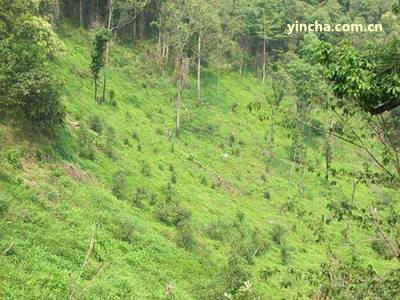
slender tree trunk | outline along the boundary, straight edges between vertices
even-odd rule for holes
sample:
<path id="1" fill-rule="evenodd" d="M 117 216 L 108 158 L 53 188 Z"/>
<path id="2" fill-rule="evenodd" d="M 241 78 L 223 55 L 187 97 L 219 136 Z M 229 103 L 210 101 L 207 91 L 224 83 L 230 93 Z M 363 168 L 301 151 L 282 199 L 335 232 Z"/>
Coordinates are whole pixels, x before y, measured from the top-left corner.
<path id="1" fill-rule="evenodd" d="M 332 152 L 332 134 L 334 127 L 334 122 L 332 119 L 330 127 L 329 132 L 326 137 L 325 148 L 325 156 L 326 172 L 325 177 L 326 181 L 329 181 L 329 173 L 331 168 Z"/>
<path id="2" fill-rule="evenodd" d="M 102 102 L 106 101 L 105 100 L 106 93 L 106 89 L 108 73 L 108 69 L 109 51 L 109 42 L 107 42 L 106 45 L 105 57 L 104 74 L 103 87 Z M 108 26 L 108 30 L 112 29 L 111 28 L 112 12 L 112 10 L 113 0 L 109 0 L 109 11 Z"/>
<path id="3" fill-rule="evenodd" d="M 137 26 L 136 17 L 135 20 L 133 22 L 133 41 L 136 42 L 137 34 Z M 134 12 L 135 16 L 137 16 L 137 10 L 135 7 Z"/>
<path id="4" fill-rule="evenodd" d="M 95 90 L 94 97 L 96 103 L 97 101 L 97 81 L 95 78 L 94 81 Z"/>
<path id="5" fill-rule="evenodd" d="M 197 76 L 197 106 L 198 108 L 201 104 L 201 32 L 199 32 L 198 41 L 198 57 Z"/>
<path id="6" fill-rule="evenodd" d="M 60 17 L 60 5 L 59 0 L 55 0 L 54 3 L 54 23 L 57 23 L 59 21 Z"/>
<path id="7" fill-rule="evenodd" d="M 83 7 L 82 0 L 80 0 L 79 5 L 79 11 L 80 23 L 80 27 L 83 27 Z"/>
<path id="8" fill-rule="evenodd" d="M 161 35 L 161 31 L 159 31 L 158 34 L 158 42 L 157 46 L 158 50 L 157 48 L 158 51 L 160 62 L 162 58 L 162 44 Z"/>
<path id="9" fill-rule="evenodd" d="M 162 43 L 162 58 L 164 59 L 166 56 L 166 43 L 164 40 Z"/>
<path id="10" fill-rule="evenodd" d="M 218 63 L 217 68 L 217 93 L 219 96 L 220 90 L 220 67 Z"/>
<path id="11" fill-rule="evenodd" d="M 266 77 L 266 40 L 264 37 L 263 44 L 263 74 L 262 81 L 264 84 Z"/>
<path id="12" fill-rule="evenodd" d="M 179 137 L 180 131 L 180 118 L 181 100 L 181 73 L 182 65 L 181 67 L 182 62 L 180 57 L 179 60 L 179 73 L 177 85 L 177 93 L 176 112 L 176 136 Z"/>
<path id="13" fill-rule="evenodd" d="M 302 173 L 300 178 L 299 189 L 299 195 L 302 197 L 304 193 L 305 187 L 304 180 L 305 182 L 305 162 L 307 154 L 307 147 L 305 147 L 304 152 L 304 158 L 303 158 L 301 163 Z"/>
<path id="14" fill-rule="evenodd" d="M 179 137 L 180 133 L 180 113 L 182 101 L 181 96 L 182 91 L 183 71 L 183 59 L 182 55 L 180 55 L 178 61 L 178 71 L 177 92 L 176 111 L 176 136 Z"/>
<path id="15" fill-rule="evenodd" d="M 269 155 L 270 155 L 269 159 L 272 159 L 273 153 L 274 142 L 275 128 L 275 119 L 274 121 L 275 114 L 275 110 L 273 104 L 271 107 L 271 123 L 270 128 L 269 145 L 268 144 L 269 151 Z"/>
<path id="16" fill-rule="evenodd" d="M 145 11 L 142 10 L 140 14 L 139 13 L 138 23 L 139 21 L 138 28 L 138 37 L 141 38 L 144 36 L 146 27 L 146 20 Z"/>
<path id="17" fill-rule="evenodd" d="M 181 101 L 181 88 L 182 87 L 178 86 L 177 104 L 176 105 L 176 136 L 179 137 L 180 133 L 180 119 Z M 178 84 L 179 85 L 180 85 L 179 81 Z"/>

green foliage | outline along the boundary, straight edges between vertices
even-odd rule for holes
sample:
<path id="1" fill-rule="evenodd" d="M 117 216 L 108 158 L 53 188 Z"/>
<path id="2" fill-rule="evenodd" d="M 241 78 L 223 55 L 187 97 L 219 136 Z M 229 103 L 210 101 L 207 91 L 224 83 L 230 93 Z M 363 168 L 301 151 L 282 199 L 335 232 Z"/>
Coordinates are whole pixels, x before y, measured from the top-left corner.
<path id="1" fill-rule="evenodd" d="M 45 131 L 49 131 L 63 123 L 65 113 L 60 98 L 60 85 L 49 65 L 49 60 L 60 52 L 62 46 L 52 30 L 49 24 L 39 17 L 32 15 L 30 9 L 32 4 L 28 2 L 23 3 L 18 1 L 0 8 L 0 15 L 7 15 L 18 12 L 20 15 L 7 19 L 0 24 L 4 28 L 1 32 L 2 37 L 0 45 L 0 55 L 6 63 L 0 66 L 0 110 L 15 115 L 21 113 L 30 120 L 35 128 Z"/>
<path id="2" fill-rule="evenodd" d="M 109 102 L 115 109 L 117 106 L 117 102 L 115 96 L 115 91 L 113 90 L 109 90 Z"/>
<path id="3" fill-rule="evenodd" d="M 6 201 L 0 194 L 0 218 L 2 218 L 6 213 L 8 209 L 8 202 L 6 202 Z"/>
<path id="4" fill-rule="evenodd" d="M 90 69 L 92 73 L 93 78 L 95 87 L 95 99 L 97 102 L 97 84 L 99 77 L 100 72 L 103 67 L 105 63 L 105 56 L 106 46 L 111 37 L 111 31 L 105 28 L 102 28 L 96 32 L 95 37 L 93 43 L 93 48 L 91 54 L 91 60 Z M 98 102 L 104 101 L 105 99 L 104 100 Z"/>
<path id="5" fill-rule="evenodd" d="M 95 150 L 94 148 L 95 138 L 94 134 L 83 125 L 79 128 L 78 133 L 78 152 L 80 157 L 92 160 L 96 159 L 95 158 Z"/>
<path id="6" fill-rule="evenodd" d="M 108 126 L 105 131 L 104 138 L 104 150 L 107 156 L 111 158 L 115 157 L 114 147 L 116 140 L 116 135 L 114 127 Z"/>
<path id="7" fill-rule="evenodd" d="M 147 191 L 142 187 L 138 187 L 133 195 L 132 200 L 132 204 L 137 207 L 139 208 L 143 207 L 143 203 L 146 198 L 147 198 Z"/>
<path id="8" fill-rule="evenodd" d="M 141 164 L 141 170 L 140 170 L 142 175 L 146 177 L 150 177 L 151 175 L 151 167 L 149 163 L 145 161 L 142 161 Z"/>
<path id="9" fill-rule="evenodd" d="M 228 260 L 227 264 L 223 270 L 222 280 L 221 284 L 224 289 L 225 293 L 233 295 L 236 294 L 243 284 L 243 283 L 249 279 L 249 273 L 248 273 L 245 260 L 238 255 L 232 253 Z"/>
<path id="10" fill-rule="evenodd" d="M 124 220 L 117 224 L 117 228 L 115 234 L 117 238 L 125 242 L 132 243 L 134 240 L 134 235 L 135 229 L 133 224 L 127 220 Z"/>
<path id="11" fill-rule="evenodd" d="M 126 173 L 123 171 L 119 170 L 113 174 L 111 184 L 111 190 L 114 196 L 118 198 L 118 199 L 122 199 L 126 198 L 127 195 L 128 185 L 126 177 Z"/>
<path id="12" fill-rule="evenodd" d="M 104 125 L 103 126 L 103 122 L 99 116 L 95 115 L 91 117 L 89 122 L 90 126 L 91 129 L 97 133 L 100 134 L 102 133 Z"/>
<path id="13" fill-rule="evenodd" d="M 342 43 L 336 47 L 326 43 L 321 43 L 317 53 L 320 62 L 325 65 L 327 77 L 332 81 L 334 94 L 340 99 L 336 105 L 348 112 L 352 112 L 348 99 L 352 103 L 362 108 L 363 110 L 372 114 L 381 114 L 398 106 L 398 99 L 400 95 L 399 80 L 399 75 L 397 69 L 397 59 L 400 47 L 400 42 L 396 39 L 389 42 L 383 47 L 379 44 L 366 44 L 362 49 L 356 49 L 347 43 Z"/>
<path id="14" fill-rule="evenodd" d="M 219 241 L 223 241 L 230 238 L 229 237 L 229 236 L 231 228 L 230 224 L 227 223 L 222 221 L 223 220 L 218 219 L 218 220 L 212 222 L 206 227 L 205 232 L 209 238 Z"/>
<path id="15" fill-rule="evenodd" d="M 371 265 L 365 267 L 353 256 L 350 261 L 345 261 L 334 259 L 322 264 L 320 274 L 312 278 L 313 282 L 318 292 L 316 294 L 321 297 L 350 298 L 358 298 L 362 299 L 369 298 L 375 298 L 392 299 L 397 297 L 397 290 L 400 285 L 400 279 L 398 271 L 391 271 L 382 277 L 378 275 Z"/>
<path id="16" fill-rule="evenodd" d="M 193 227 L 191 223 L 186 221 L 187 222 L 180 222 L 177 227 L 176 237 L 175 237 L 177 245 L 180 247 L 184 248 L 189 251 L 193 250 L 196 244 L 196 240 L 195 240 Z"/>
<path id="17" fill-rule="evenodd" d="M 159 220 L 168 225 L 175 225 L 175 226 L 182 222 L 190 219 L 191 215 L 190 211 L 183 207 L 175 200 L 170 200 L 163 203 L 159 203 L 156 208 L 156 216 Z"/>
<path id="18" fill-rule="evenodd" d="M 281 262 L 283 265 L 287 265 L 289 262 L 290 258 L 290 254 L 288 246 L 285 243 L 281 245 L 280 250 L 280 254 Z"/>
<path id="19" fill-rule="evenodd" d="M 272 241 L 276 244 L 279 245 L 281 245 L 283 241 L 283 236 L 285 232 L 284 228 L 280 225 L 274 225 L 270 233 Z"/>
<path id="20" fill-rule="evenodd" d="M 311 68 L 312 59 L 305 58 L 300 62 L 311 66 L 295 66 L 291 75 L 297 82 L 285 79 L 285 72 L 272 68 L 271 79 L 262 84 L 252 75 L 246 74 L 246 66 L 260 47 L 255 38 L 231 22 L 243 22 L 238 16 L 251 6 L 249 1 L 223 1 L 211 4 L 229 9 L 219 11 L 225 28 L 217 36 L 229 39 L 236 35 L 232 44 L 250 47 L 245 49 L 250 60 L 237 57 L 225 43 L 214 44 L 225 51 L 222 60 L 204 60 L 204 108 L 193 110 L 193 92 L 191 87 L 184 94 L 185 108 L 192 113 L 187 128 L 205 128 L 207 132 L 184 130 L 180 140 L 165 135 L 172 127 L 173 110 L 168 99 L 175 83 L 167 67 L 154 69 L 148 62 L 156 50 L 152 39 L 135 43 L 134 50 L 115 44 L 111 57 L 109 82 L 121 100 L 134 94 L 141 102 L 118 101 L 118 109 L 93 103 L 90 82 L 85 75 L 77 79 L 76 69 L 84 69 L 89 63 L 88 51 L 91 32 L 60 24 L 67 49 L 66 55 L 50 65 L 66 85 L 60 91 L 66 100 L 69 124 L 56 139 L 43 138 L 25 129 L 23 135 L 4 118 L 0 125 L 0 153 L 9 146 L 18 150 L 24 168 L 15 168 L 5 159 L 0 160 L 0 194 L 7 202 L 7 211 L 1 219 L 0 254 L 12 246 L 0 259 L 2 275 L 0 281 L 0 298 L 68 298 L 66 291 L 78 281 L 83 293 L 74 295 L 78 298 L 96 298 L 155 299 L 166 297 L 181 299 L 220 299 L 224 296 L 231 299 L 298 299 L 315 297 L 346 298 L 397 298 L 393 291 L 398 285 L 398 265 L 397 259 L 388 260 L 373 251 L 388 251 L 391 247 L 382 244 L 369 247 L 371 238 L 381 238 L 368 214 L 369 205 L 378 206 L 381 226 L 390 239 L 395 241 L 399 217 L 394 212 L 398 206 L 398 193 L 371 181 L 359 181 L 352 204 L 352 177 L 341 178 L 339 169 L 359 170 L 365 162 L 373 175 L 377 169 L 364 155 L 339 139 L 334 139 L 335 156 L 330 187 L 316 172 L 324 168 L 321 152 L 323 136 L 307 129 L 309 124 L 320 126 L 329 116 L 324 105 L 326 99 L 312 90 L 304 90 L 304 96 L 313 95 L 302 138 L 307 147 L 307 157 L 302 174 L 291 172 L 292 163 L 288 158 L 293 120 L 289 121 L 302 87 L 299 76 Z M 79 134 L 75 120 L 87 120 L 91 128 L 91 116 L 101 116 L 103 127 L 101 136 L 86 128 L 95 138 L 93 147 L 113 155 L 95 155 L 95 161 L 76 157 L 80 150 L 69 146 Z M 286 1 L 285 22 L 290 22 L 294 16 L 309 17 L 311 8 L 326 9 L 326 2 L 308 1 Z M 262 121 L 244 108 L 255 99 L 260 99 L 262 108 L 269 109 L 278 102 L 272 120 L 269 115 Z M 275 154 L 266 164 L 264 154 L 266 124 L 275 124 Z M 365 121 L 357 116 L 348 120 L 354 127 L 364 128 L 365 140 L 379 153 L 378 136 L 370 137 Z M 214 70 L 213 63 L 237 65 L 237 59 L 243 59 L 242 75 Z M 240 148 L 240 156 L 221 157 L 231 132 L 234 132 L 233 151 Z M 271 49 L 287 48 L 300 53 L 292 39 L 271 41 Z M 343 256 L 347 261 L 352 255 L 360 259 L 359 268 L 364 270 L 371 264 L 375 272 L 362 272 L 341 262 Z M 151 169 L 151 176 L 142 176 L 143 162 L 162 167 Z M 319 264 L 326 259 L 327 251 L 336 251 L 325 268 Z M 94 245 L 84 270 L 80 272 L 92 240 Z M 151 19 L 157 3 L 142 15 Z M 312 76 L 317 91 L 323 87 L 318 77 Z M 260 198 L 266 190 L 273 196 L 269 202 Z M 297 184 L 304 181 L 304 191 L 297 197 Z M 129 138 L 133 131 L 130 148 L 118 140 Z M 118 30 L 119 41 L 129 34 L 128 30 Z M 195 157 L 204 166 L 184 157 L 183 152 Z M 184 51 L 193 56 L 191 48 L 195 34 Z M 68 159 L 56 156 L 60 148 L 68 154 Z M 333 6 L 331 17 L 325 10 L 322 14 L 333 18 L 338 11 Z M 169 61 L 173 61 L 174 47 L 170 45 Z M 388 190 L 393 197 L 387 201 L 385 194 Z M 282 224 L 284 231 L 269 224 Z M 271 60 L 278 59 L 277 52 L 272 52 Z M 165 189 L 161 188 L 167 181 L 174 181 Z M 200 178 L 207 178 L 209 182 L 205 187 Z M 139 17 L 136 24 L 140 29 L 143 21 Z M 345 124 L 340 124 L 341 132 L 346 130 Z M 286 60 L 281 65 L 289 71 Z M 213 180 L 214 189 L 207 188 Z M 123 200 L 112 197 L 113 192 Z M 231 112 L 235 102 L 236 113 Z M 189 78 L 190 87 L 195 79 Z M 112 17 L 118 18 L 117 10 Z"/>
<path id="21" fill-rule="evenodd" d="M 268 191 L 264 191 L 263 196 L 265 200 L 270 200 L 271 198 L 270 192 Z"/>
<path id="22" fill-rule="evenodd" d="M 5 156 L 8 163 L 15 169 L 22 169 L 22 166 L 20 158 L 21 158 L 21 154 L 17 150 L 13 149 L 11 149 L 5 153 Z"/>
<path id="23" fill-rule="evenodd" d="M 182 222 L 189 221 L 191 218 L 191 212 L 187 209 L 181 206 L 180 202 L 177 198 L 176 193 L 172 186 L 168 185 L 165 189 L 164 194 L 164 200 L 159 202 L 156 207 L 155 212 L 156 218 L 162 222 L 168 225 L 174 225 L 176 226 Z"/>

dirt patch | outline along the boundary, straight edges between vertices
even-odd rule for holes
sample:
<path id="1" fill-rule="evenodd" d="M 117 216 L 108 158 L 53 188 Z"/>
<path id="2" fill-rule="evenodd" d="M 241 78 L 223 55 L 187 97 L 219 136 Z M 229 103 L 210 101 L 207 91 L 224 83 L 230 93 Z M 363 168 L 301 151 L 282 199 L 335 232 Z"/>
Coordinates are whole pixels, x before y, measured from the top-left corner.
<path id="1" fill-rule="evenodd" d="M 68 175 L 76 181 L 79 182 L 87 182 L 90 178 L 91 177 L 78 166 L 74 164 L 63 164 L 62 166 L 67 175 Z"/>

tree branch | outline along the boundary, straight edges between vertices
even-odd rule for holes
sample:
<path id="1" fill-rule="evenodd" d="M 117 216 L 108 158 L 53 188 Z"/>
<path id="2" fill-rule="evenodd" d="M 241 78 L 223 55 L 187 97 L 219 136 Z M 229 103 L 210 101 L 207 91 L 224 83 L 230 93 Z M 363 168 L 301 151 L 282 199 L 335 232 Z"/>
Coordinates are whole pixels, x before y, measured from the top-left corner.
<path id="1" fill-rule="evenodd" d="M 400 101 L 398 100 L 394 100 L 390 101 L 377 107 L 369 109 L 369 112 L 373 115 L 378 115 L 391 110 L 395 108 L 400 106 Z"/>

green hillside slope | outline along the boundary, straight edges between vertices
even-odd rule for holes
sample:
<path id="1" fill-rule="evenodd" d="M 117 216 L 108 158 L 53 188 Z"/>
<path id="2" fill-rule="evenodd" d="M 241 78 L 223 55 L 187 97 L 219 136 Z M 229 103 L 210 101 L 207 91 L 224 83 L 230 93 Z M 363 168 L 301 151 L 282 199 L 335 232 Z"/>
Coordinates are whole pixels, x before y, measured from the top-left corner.
<path id="1" fill-rule="evenodd" d="M 260 80 L 249 74 L 242 77 L 236 73 L 221 74 L 218 87 L 217 73 L 210 66 L 203 73 L 203 107 L 195 108 L 194 78 L 184 95 L 182 133 L 179 139 L 174 136 L 175 90 L 173 77 L 154 63 L 152 47 L 144 43 L 133 50 L 113 43 L 110 60 L 109 97 L 107 103 L 100 105 L 93 100 L 93 88 L 89 66 L 92 34 L 65 26 L 60 34 L 65 46 L 65 54 L 54 63 L 55 71 L 64 83 L 63 101 L 68 111 L 65 129 L 58 131 L 53 138 L 37 135 L 26 125 L 1 123 L 0 131 L 0 299 L 56 299 L 73 298 L 96 299 L 165 299 L 169 293 L 176 299 L 212 299 L 250 281 L 252 293 L 262 299 L 292 299 L 310 296 L 313 288 L 307 275 L 313 269 L 317 270 L 331 252 L 345 260 L 356 256 L 364 266 L 370 264 L 380 273 L 391 266 L 392 262 L 381 260 L 371 246 L 371 236 L 350 222 L 325 222 L 332 214 L 326 204 L 351 199 L 352 183 L 338 180 L 335 185 L 328 186 L 324 178 L 323 135 L 311 131 L 308 135 L 307 156 L 315 169 L 297 170 L 290 160 L 291 141 L 285 118 L 294 107 L 292 95 L 286 96 L 278 115 L 274 148 L 271 157 L 266 139 L 270 120 L 262 120 L 260 113 L 248 110 L 248 104 L 256 99 L 263 99 L 264 88 Z M 358 184 L 355 198 L 358 206 L 366 207 L 375 200 L 390 203 L 399 202 L 399 196 L 381 187 Z M 363 153 L 335 139 L 333 166 L 357 169 L 362 163 Z M 326 112 L 318 111 L 312 114 L 315 122 L 326 123 Z"/>

